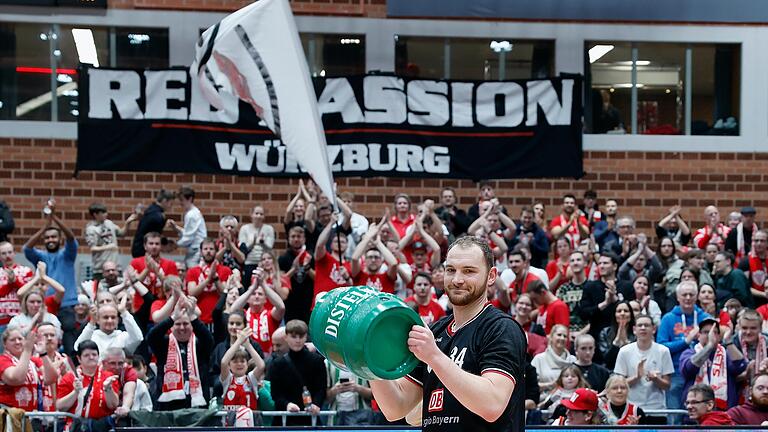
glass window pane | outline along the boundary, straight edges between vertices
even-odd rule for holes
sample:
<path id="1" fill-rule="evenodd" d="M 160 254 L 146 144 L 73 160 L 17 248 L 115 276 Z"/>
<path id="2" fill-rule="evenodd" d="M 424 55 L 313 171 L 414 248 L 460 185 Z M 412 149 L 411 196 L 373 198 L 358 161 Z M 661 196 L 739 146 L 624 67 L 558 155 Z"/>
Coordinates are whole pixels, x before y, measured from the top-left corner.
<path id="1" fill-rule="evenodd" d="M 586 47 L 588 60 L 590 64 L 587 88 L 592 88 L 586 98 L 585 116 L 588 130 L 594 133 L 623 133 L 629 130 L 631 110 L 631 45 L 627 43 L 588 42 Z"/>
<path id="2" fill-rule="evenodd" d="M 60 55 L 56 57 L 59 68 L 70 69 L 77 69 L 81 62 L 81 56 L 84 61 L 94 60 L 86 55 L 92 43 L 95 47 L 97 61 L 100 67 L 109 67 L 109 28 L 102 27 L 61 25 L 58 38 Z M 78 112 L 77 76 L 57 74 L 58 89 L 57 93 L 58 121 L 76 121 Z M 75 32 L 88 29 L 92 35 L 92 41 L 86 32 L 75 41 Z"/>
<path id="3" fill-rule="evenodd" d="M 48 37 L 51 32 L 51 26 L 47 24 L 32 24 L 0 23 L 0 101 L 2 105 L 0 109 L 0 119 L 7 120 L 51 120 L 50 105 L 51 78 L 50 47 Z"/>
<path id="4" fill-rule="evenodd" d="M 692 52 L 692 71 L 693 77 L 692 100 L 692 115 L 691 134 L 696 135 L 739 135 L 740 53 L 740 46 L 735 44 L 713 44 L 711 45 L 694 45 Z"/>
<path id="5" fill-rule="evenodd" d="M 396 75 L 436 79 L 445 79 L 449 77 L 445 69 L 444 53 L 446 43 L 450 43 L 449 38 L 415 37 L 395 35 L 395 41 Z"/>
<path id="6" fill-rule="evenodd" d="M 636 44 L 638 51 L 637 73 L 638 89 L 638 101 L 637 114 L 638 118 L 637 133 L 642 134 L 661 134 L 672 135 L 685 133 L 684 103 L 685 57 L 686 45 L 670 43 L 640 43 Z"/>
<path id="7" fill-rule="evenodd" d="M 551 76 L 554 71 L 554 41 L 503 40 L 459 38 L 433 38 L 406 36 L 397 36 L 396 41 L 396 73 L 400 75 L 428 78 L 447 78 L 461 80 L 473 80 L 526 79 Z M 446 53 L 449 57 L 448 64 L 449 68 L 445 71 Z"/>
<path id="8" fill-rule="evenodd" d="M 302 33 L 300 36 L 311 76 L 339 76 L 365 74 L 366 70 L 365 61 L 365 35 L 342 35 Z"/>
<path id="9" fill-rule="evenodd" d="M 638 134 L 685 134 L 688 121 L 692 135 L 738 135 L 738 128 L 740 73 L 740 45 L 732 44 L 637 43 L 587 42 L 585 58 L 590 64 L 587 80 L 591 92 L 586 96 L 585 118 L 588 131 L 592 133 L 620 133 L 622 128 L 631 132 L 631 94 L 632 46 L 637 47 L 637 130 Z M 691 49 L 691 83 L 686 83 L 686 52 Z M 691 118 L 686 118 L 686 86 L 691 90 Z"/>
<path id="10" fill-rule="evenodd" d="M 122 68 L 165 68 L 169 66 L 169 41 L 167 29 L 145 28 L 115 28 L 115 67 Z"/>

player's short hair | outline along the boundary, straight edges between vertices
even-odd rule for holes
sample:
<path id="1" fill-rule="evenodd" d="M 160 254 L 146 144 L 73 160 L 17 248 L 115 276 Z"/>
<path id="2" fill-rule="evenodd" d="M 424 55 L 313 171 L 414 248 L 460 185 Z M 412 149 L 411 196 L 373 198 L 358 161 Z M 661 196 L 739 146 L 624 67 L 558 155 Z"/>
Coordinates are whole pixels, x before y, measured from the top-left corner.
<path id="1" fill-rule="evenodd" d="M 103 203 L 97 202 L 91 204 L 88 209 L 90 215 L 92 216 L 97 213 L 103 213 L 107 212 L 107 208 Z"/>
<path id="2" fill-rule="evenodd" d="M 168 191 L 164 189 L 162 189 L 157 193 L 156 197 L 156 201 L 158 202 L 167 201 L 175 199 L 175 193 Z"/>
<path id="3" fill-rule="evenodd" d="M 77 356 L 82 356 L 85 351 L 88 350 L 93 350 L 99 353 L 99 348 L 95 341 L 90 340 L 86 340 L 84 341 L 83 341 L 79 344 L 76 352 Z"/>
<path id="4" fill-rule="evenodd" d="M 224 225 L 228 222 L 233 222 L 236 226 L 240 223 L 239 222 L 236 216 L 232 215 L 224 215 L 220 220 L 220 227 L 224 227 Z"/>
<path id="5" fill-rule="evenodd" d="M 194 200 L 195 196 L 195 192 L 191 187 L 187 187 L 185 186 L 180 188 L 178 193 L 177 195 L 182 198 L 189 200 Z"/>
<path id="6" fill-rule="evenodd" d="M 759 313 L 753 309 L 745 309 L 740 312 L 739 316 L 738 321 L 749 321 L 762 323 L 763 319 Z"/>
<path id="7" fill-rule="evenodd" d="M 548 291 L 548 288 L 544 282 L 538 279 L 537 279 L 530 282 L 527 287 L 527 292 L 532 293 L 540 294 L 545 292 Z"/>
<path id="8" fill-rule="evenodd" d="M 715 397 L 713 389 L 709 385 L 702 383 L 698 383 L 700 384 L 695 384 L 691 386 L 688 390 L 688 394 L 692 393 L 696 393 L 702 395 L 703 399 L 709 401 L 714 401 Z"/>
<path id="9" fill-rule="evenodd" d="M 288 334 L 301 337 L 307 335 L 308 331 L 307 324 L 303 321 L 298 319 L 294 319 L 287 322 L 285 326 L 286 330 L 286 334 Z"/>
<path id="10" fill-rule="evenodd" d="M 296 233 L 300 233 L 303 235 L 305 235 L 305 231 L 303 227 L 299 226 L 295 226 L 291 228 L 290 228 L 288 232 L 289 237 L 292 234 Z"/>
<path id="11" fill-rule="evenodd" d="M 455 247 L 459 247 L 463 249 L 469 249 L 473 247 L 478 247 L 481 251 L 483 255 L 487 270 L 489 271 L 494 265 L 494 258 L 493 253 L 487 241 L 479 239 L 473 236 L 462 236 L 454 241 L 448 248 L 448 252 Z"/>
<path id="12" fill-rule="evenodd" d="M 159 232 L 153 231 L 146 233 L 143 238 L 143 243 L 146 244 L 149 238 L 162 238 L 162 236 Z"/>
<path id="13" fill-rule="evenodd" d="M 574 343 L 576 349 L 584 342 L 588 341 L 592 341 L 594 345 L 595 341 L 595 340 L 593 336 L 589 334 L 582 334 L 578 336 L 577 336 Z"/>

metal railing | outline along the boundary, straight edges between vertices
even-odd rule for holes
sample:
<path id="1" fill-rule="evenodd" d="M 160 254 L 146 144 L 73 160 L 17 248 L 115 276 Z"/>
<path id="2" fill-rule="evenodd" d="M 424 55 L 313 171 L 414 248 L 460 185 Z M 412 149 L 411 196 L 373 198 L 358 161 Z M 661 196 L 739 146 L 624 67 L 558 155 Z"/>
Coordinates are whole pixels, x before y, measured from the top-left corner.
<path id="1" fill-rule="evenodd" d="M 687 415 L 687 411 L 683 409 L 643 409 L 644 413 L 648 416 L 666 416 L 669 420 L 670 416 L 680 416 Z M 542 411 L 542 415 L 548 418 L 553 414 L 554 410 L 546 410 Z"/>
<path id="2" fill-rule="evenodd" d="M 322 410 L 316 414 L 304 411 L 295 412 L 289 411 L 268 411 L 254 410 L 253 413 L 261 415 L 263 417 L 280 417 L 282 421 L 282 426 L 286 426 L 288 417 L 311 417 L 311 424 L 313 427 L 317 426 L 317 421 L 318 417 L 328 417 L 328 425 L 333 425 L 333 420 L 337 413 L 335 410 Z M 53 432 L 58 432 L 58 420 L 65 418 L 78 419 L 80 417 L 68 412 L 54 412 L 33 411 L 25 413 L 25 419 L 38 419 L 53 418 Z M 227 415 L 228 411 L 224 410 L 216 411 L 216 417 L 223 417 Z M 22 426 L 26 427 L 26 423 Z"/>
<path id="3" fill-rule="evenodd" d="M 317 417 L 328 417 L 329 419 L 328 425 L 333 425 L 333 420 L 337 413 L 335 410 L 322 410 L 315 414 L 304 411 L 293 412 L 291 411 L 266 411 L 254 410 L 253 413 L 261 415 L 263 417 L 281 417 L 282 422 L 282 426 L 287 426 L 287 417 L 311 417 L 311 426 L 317 426 Z M 226 415 L 228 411 L 224 410 L 220 410 L 215 415 L 222 417 Z"/>

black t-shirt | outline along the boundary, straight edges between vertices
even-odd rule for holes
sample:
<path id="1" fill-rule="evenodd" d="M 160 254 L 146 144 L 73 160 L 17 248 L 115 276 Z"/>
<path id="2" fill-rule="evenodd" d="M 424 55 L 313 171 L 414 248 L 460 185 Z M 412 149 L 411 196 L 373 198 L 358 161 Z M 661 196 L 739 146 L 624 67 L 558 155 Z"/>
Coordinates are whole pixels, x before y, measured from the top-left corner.
<path id="1" fill-rule="evenodd" d="M 284 320 L 287 322 L 293 319 L 299 319 L 308 324 L 311 312 L 312 301 L 314 297 L 314 281 L 307 272 L 300 276 L 295 274 L 290 278 L 291 285 L 288 297 L 284 302 L 286 309 Z M 282 273 L 290 270 L 296 257 L 296 253 L 290 249 L 278 258 L 278 263 Z M 310 262 L 309 268 L 314 268 L 314 258 Z"/>
<path id="2" fill-rule="evenodd" d="M 441 351 L 451 358 L 462 370 L 478 376 L 484 373 L 497 373 L 507 377 L 515 383 L 514 391 L 504 412 L 495 422 L 489 423 L 462 405 L 440 381 L 436 374 L 422 362 L 406 377 L 423 388 L 422 431 L 506 431 L 515 432 L 524 430 L 525 414 L 524 408 L 525 390 L 525 357 L 527 345 L 524 333 L 518 324 L 508 315 L 488 304 L 479 315 L 469 321 L 454 334 L 449 329 L 454 320 L 452 316 L 444 317 L 431 326 L 437 345 Z"/>

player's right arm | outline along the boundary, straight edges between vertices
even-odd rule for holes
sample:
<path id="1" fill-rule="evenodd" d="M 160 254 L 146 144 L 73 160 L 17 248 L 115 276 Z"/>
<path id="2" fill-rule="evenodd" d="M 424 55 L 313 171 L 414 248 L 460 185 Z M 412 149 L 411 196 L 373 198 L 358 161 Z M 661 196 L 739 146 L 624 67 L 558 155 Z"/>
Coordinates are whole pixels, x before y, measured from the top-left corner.
<path id="1" fill-rule="evenodd" d="M 369 382 L 375 399 L 381 411 L 390 422 L 404 418 L 423 398 L 423 394 L 421 386 L 405 378 L 401 378 L 396 380 L 373 380 Z"/>

